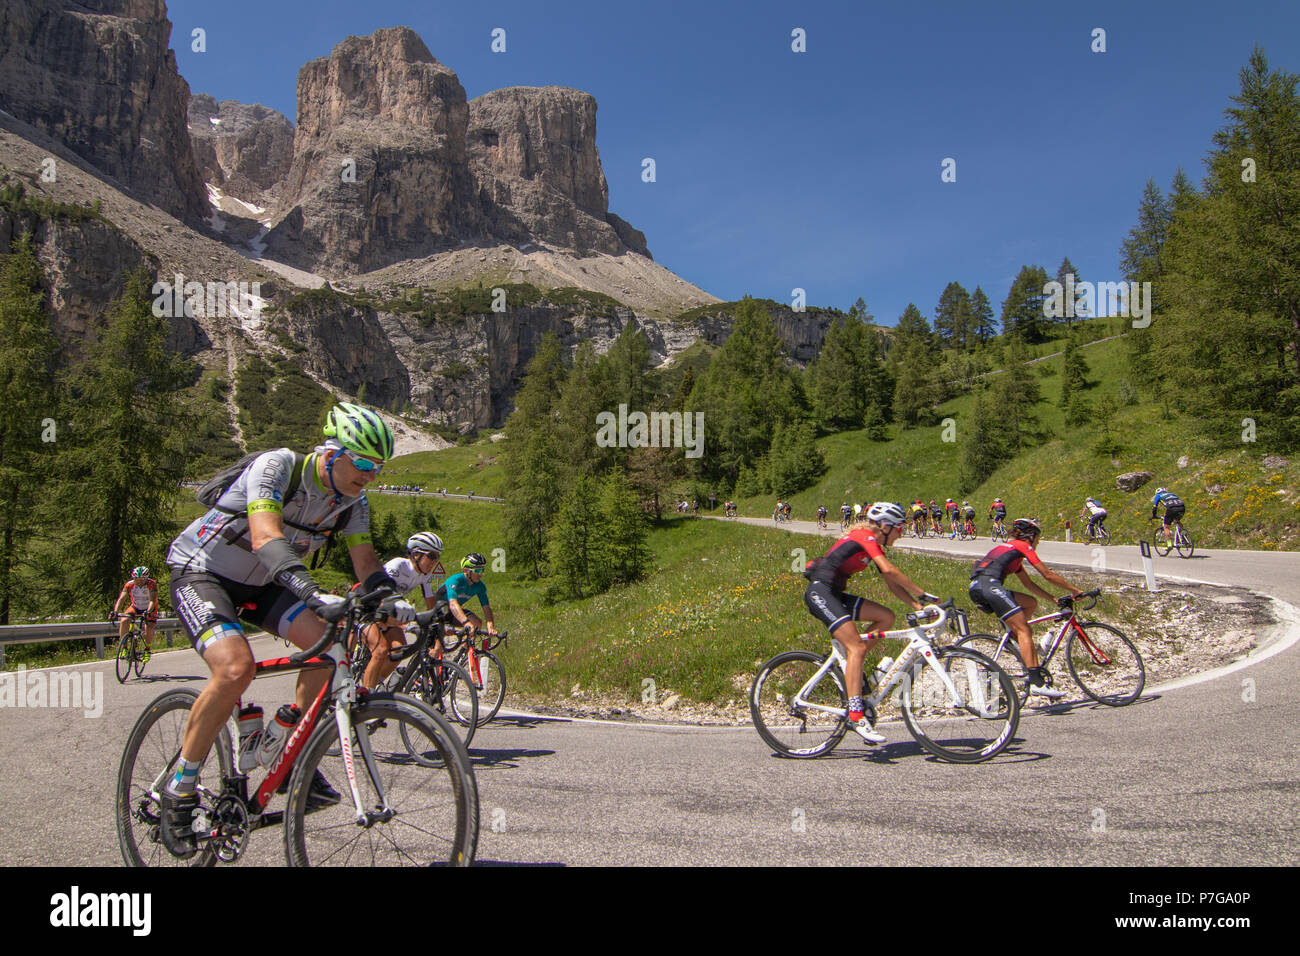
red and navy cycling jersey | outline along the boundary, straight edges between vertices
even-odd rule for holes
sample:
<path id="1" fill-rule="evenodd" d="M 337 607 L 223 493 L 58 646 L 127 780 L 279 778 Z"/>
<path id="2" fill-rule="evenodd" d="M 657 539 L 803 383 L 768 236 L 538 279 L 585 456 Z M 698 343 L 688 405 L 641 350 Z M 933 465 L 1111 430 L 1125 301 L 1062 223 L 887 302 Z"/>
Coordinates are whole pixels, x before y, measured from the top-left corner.
<path id="1" fill-rule="evenodd" d="M 837 591 L 843 590 L 849 578 L 871 564 L 873 558 L 883 556 L 883 550 L 872 532 L 864 527 L 852 531 L 835 543 L 825 556 L 810 563 L 806 574 L 811 581 L 825 583 Z"/>
<path id="2" fill-rule="evenodd" d="M 975 564 L 971 576 L 972 580 L 979 577 L 990 577 L 1002 582 L 1009 575 L 1021 571 L 1025 559 L 1029 560 L 1033 565 L 1042 568 L 1042 561 L 1026 541 L 1013 539 L 994 548 Z"/>

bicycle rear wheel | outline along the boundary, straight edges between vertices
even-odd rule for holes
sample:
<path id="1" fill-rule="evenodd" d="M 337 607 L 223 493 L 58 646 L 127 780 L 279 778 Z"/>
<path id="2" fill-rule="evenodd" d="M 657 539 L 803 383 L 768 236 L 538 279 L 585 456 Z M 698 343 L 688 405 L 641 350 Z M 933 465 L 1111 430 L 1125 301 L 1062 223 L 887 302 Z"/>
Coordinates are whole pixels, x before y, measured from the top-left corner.
<path id="1" fill-rule="evenodd" d="M 115 658 L 115 673 L 120 684 L 130 677 L 132 664 L 132 647 L 134 640 L 133 634 L 129 630 L 127 635 L 119 640 Z"/>
<path id="2" fill-rule="evenodd" d="M 759 669 L 750 691 L 750 709 L 755 728 L 764 741 L 781 755 L 798 758 L 812 758 L 831 752 L 844 736 L 848 728 L 847 715 L 848 701 L 842 672 L 836 663 L 813 687 L 803 689 L 825 662 L 825 656 L 805 651 L 791 651 L 775 656 Z M 795 697 L 802 691 L 802 704 L 794 704 Z M 833 708 L 840 712 L 833 713 L 816 707 Z"/>
<path id="3" fill-rule="evenodd" d="M 1176 532 L 1175 544 L 1180 556 L 1184 558 L 1191 558 L 1194 552 L 1194 546 L 1191 535 L 1184 530 L 1179 526 Z"/>
<path id="4" fill-rule="evenodd" d="M 1001 638 L 988 634 L 978 633 L 959 640 L 956 646 L 969 648 L 995 662 L 1012 680 L 1017 690 L 1018 699 L 1022 707 L 1026 705 L 1028 700 L 1028 685 L 1026 677 L 1026 669 L 1014 636 L 1009 637 L 999 653 L 998 648 Z"/>
<path id="5" fill-rule="evenodd" d="M 173 856 L 161 842 L 159 794 L 178 762 L 184 729 L 197 694 L 188 690 L 168 691 L 150 703 L 132 728 L 119 767 L 115 803 L 116 827 L 123 859 L 127 866 L 141 867 L 170 866 L 213 866 L 217 861 L 214 845 L 205 845 L 193 858 L 181 859 Z M 217 746 L 221 753 L 229 753 L 230 741 L 227 729 L 223 727 Z M 200 780 L 211 759 L 211 751 L 200 769 Z"/>
<path id="6" fill-rule="evenodd" d="M 964 648 L 934 648 L 936 669 L 922 657 L 904 677 L 902 687 L 902 712 L 907 727 L 924 749 L 944 760 L 957 763 L 975 763 L 988 760 L 1003 750 L 1011 741 L 1018 725 L 1020 702 L 1011 678 L 986 656 Z M 936 668 L 942 668 L 959 696 L 955 699 Z"/>
<path id="7" fill-rule="evenodd" d="M 1079 623 L 1087 639 L 1081 636 L 1079 631 L 1072 629 L 1066 647 L 1067 664 L 1072 677 L 1090 698 L 1108 706 L 1121 706 L 1131 703 L 1141 695 L 1145 681 L 1145 668 L 1140 654 L 1130 640 L 1119 629 L 1097 622 Z"/>
<path id="8" fill-rule="evenodd" d="M 328 755 L 332 743 L 337 750 L 338 730 L 334 721 L 318 725 L 295 766 L 289 790 L 284 835 L 286 858 L 290 866 L 470 865 L 474 858 L 479 826 L 478 794 L 466 750 L 445 720 L 414 699 L 401 700 L 376 694 L 353 710 L 354 727 L 365 727 L 374 759 L 375 779 L 360 752 L 360 734 L 354 734 L 354 768 L 367 821 L 358 824 L 342 758 Z M 342 795 L 340 802 L 308 813 L 307 804 L 311 781 L 318 769 Z M 381 806 L 375 777 L 383 789 L 388 808 Z M 403 739 L 411 741 L 424 758 L 413 756 Z"/>

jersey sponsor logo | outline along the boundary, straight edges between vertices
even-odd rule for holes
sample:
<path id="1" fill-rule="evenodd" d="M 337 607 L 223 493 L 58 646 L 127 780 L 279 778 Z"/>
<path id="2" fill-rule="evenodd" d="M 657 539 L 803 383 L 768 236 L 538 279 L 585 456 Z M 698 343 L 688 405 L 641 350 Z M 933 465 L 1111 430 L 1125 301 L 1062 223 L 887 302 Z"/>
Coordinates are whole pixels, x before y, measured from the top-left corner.
<path id="1" fill-rule="evenodd" d="M 218 510 L 212 508 L 203 517 L 202 521 L 197 530 L 197 540 L 202 544 L 217 534 L 224 525 L 227 516 Z"/>
<path id="2" fill-rule="evenodd" d="M 278 500 L 280 496 L 278 490 L 273 492 L 275 495 L 275 500 L 259 499 L 249 502 L 246 512 L 250 515 L 269 512 L 274 513 L 282 513 L 282 507 Z"/>

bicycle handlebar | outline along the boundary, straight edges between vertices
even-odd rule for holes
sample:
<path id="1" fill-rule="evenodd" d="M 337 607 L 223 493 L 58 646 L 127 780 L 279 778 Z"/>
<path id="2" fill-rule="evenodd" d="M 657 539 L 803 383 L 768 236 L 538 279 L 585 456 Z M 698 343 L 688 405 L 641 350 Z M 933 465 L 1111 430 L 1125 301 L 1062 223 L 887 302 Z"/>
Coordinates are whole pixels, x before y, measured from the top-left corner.
<path id="1" fill-rule="evenodd" d="M 376 604 L 392 593 L 391 589 L 384 585 L 367 594 L 355 597 L 347 597 L 340 603 L 323 606 L 314 612 L 329 624 L 316 644 L 309 648 L 289 657 L 289 661 L 294 664 L 301 664 L 323 652 L 336 638 L 339 622 L 356 607 Z"/>

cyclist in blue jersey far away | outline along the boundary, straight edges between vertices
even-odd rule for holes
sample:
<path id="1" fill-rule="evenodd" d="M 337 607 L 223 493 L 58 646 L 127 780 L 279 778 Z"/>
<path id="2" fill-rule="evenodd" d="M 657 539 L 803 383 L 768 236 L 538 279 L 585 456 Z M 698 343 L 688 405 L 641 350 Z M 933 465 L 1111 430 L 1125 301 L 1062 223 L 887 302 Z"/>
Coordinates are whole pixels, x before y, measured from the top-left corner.
<path id="1" fill-rule="evenodd" d="M 1162 487 L 1157 489 L 1154 495 L 1151 519 L 1154 520 L 1161 505 L 1165 506 L 1165 513 L 1162 520 L 1162 532 L 1168 540 L 1171 534 L 1169 528 L 1171 524 L 1181 525 L 1181 521 L 1185 514 L 1185 504 L 1177 495 Z"/>
<path id="2" fill-rule="evenodd" d="M 874 730 L 875 714 L 868 714 L 862 695 L 863 665 L 868 651 L 894 623 L 895 613 L 883 605 L 845 592 L 844 588 L 852 575 L 874 564 L 892 593 L 915 611 L 922 610 L 923 600 L 938 601 L 891 564 L 882 550 L 899 539 L 906 518 L 902 506 L 888 502 L 876 502 L 865 511 L 865 524 L 852 530 L 833 545 L 824 557 L 810 561 L 804 573 L 810 582 L 804 597 L 810 612 L 826 626 L 832 637 L 844 648 L 847 661 L 845 677 L 850 726 L 869 743 L 882 743 L 886 738 Z M 856 621 L 867 623 L 871 630 L 865 636 L 858 633 Z"/>
<path id="3" fill-rule="evenodd" d="M 974 603 L 983 610 L 996 615 L 1005 623 L 1017 640 L 1025 667 L 1031 695 L 1058 698 L 1064 695 L 1051 687 L 1051 678 L 1040 666 L 1028 619 L 1035 613 L 1037 602 L 1033 596 L 1008 590 L 1004 583 L 1009 574 L 1016 573 L 1024 586 L 1048 601 L 1055 601 L 1062 607 L 1068 606 L 1069 599 L 1082 593 L 1042 563 L 1034 549 L 1041 536 L 1041 528 L 1037 519 L 1021 518 L 1015 520 L 1010 530 L 1011 540 L 995 547 L 974 565 L 969 592 Z M 1036 584 L 1022 565 L 1026 559 L 1047 581 L 1070 592 L 1070 598 L 1057 598 Z"/>

